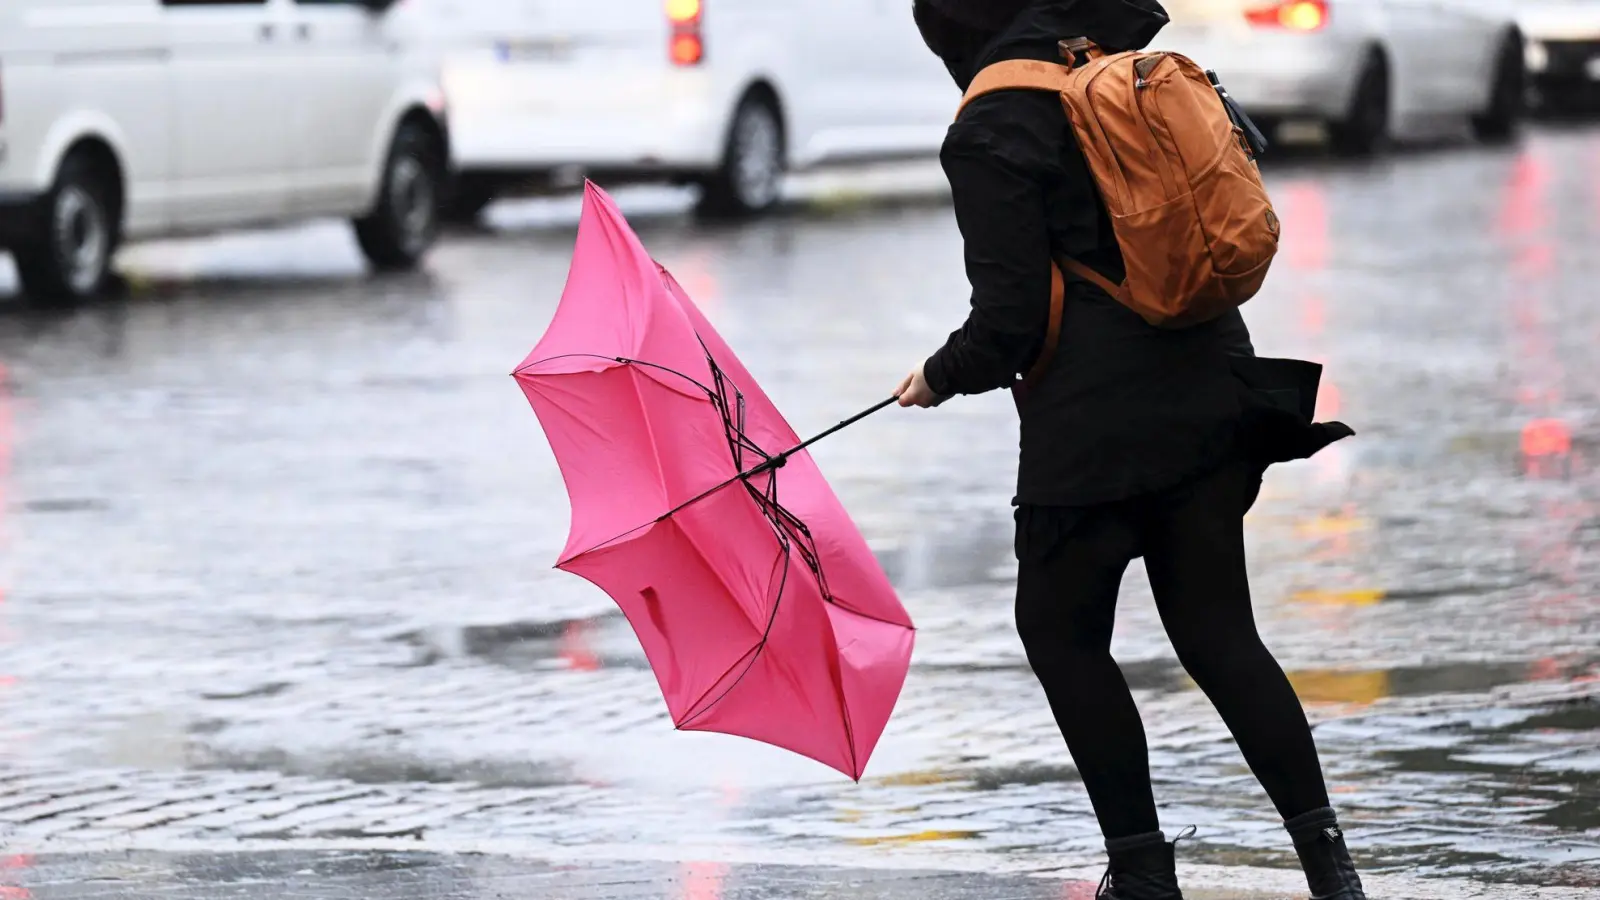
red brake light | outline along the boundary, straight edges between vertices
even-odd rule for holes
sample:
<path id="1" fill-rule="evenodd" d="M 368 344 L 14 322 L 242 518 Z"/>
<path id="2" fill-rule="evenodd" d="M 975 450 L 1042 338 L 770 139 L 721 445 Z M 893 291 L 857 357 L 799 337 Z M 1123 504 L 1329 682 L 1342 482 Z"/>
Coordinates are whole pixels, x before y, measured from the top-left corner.
<path id="1" fill-rule="evenodd" d="M 675 35 L 671 43 L 671 58 L 675 64 L 683 66 L 691 66 L 700 63 L 704 56 L 704 48 L 702 38 L 697 34 L 687 33 Z"/>
<path id="2" fill-rule="evenodd" d="M 694 66 L 702 62 L 705 54 L 704 42 L 702 32 L 703 0 L 665 0 L 665 10 L 671 29 L 669 52 L 672 63 L 681 66 Z"/>
<path id="3" fill-rule="evenodd" d="M 1269 6 L 1249 10 L 1245 14 L 1247 20 L 1253 25 L 1260 27 L 1274 27 L 1297 31 L 1316 31 L 1326 26 L 1329 16 L 1329 8 L 1326 0 L 1285 0 Z"/>

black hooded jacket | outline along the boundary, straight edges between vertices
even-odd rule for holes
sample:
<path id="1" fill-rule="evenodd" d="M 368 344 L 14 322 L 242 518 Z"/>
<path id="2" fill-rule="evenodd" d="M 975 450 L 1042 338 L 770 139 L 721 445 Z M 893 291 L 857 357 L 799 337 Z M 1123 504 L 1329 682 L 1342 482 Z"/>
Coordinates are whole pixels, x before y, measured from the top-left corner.
<path id="1" fill-rule="evenodd" d="M 1090 284 L 1072 280 L 1068 285 L 1060 342 L 1048 374 L 1018 401 L 1022 437 L 1017 502 L 1022 505 L 1084 506 L 1126 499 L 1174 486 L 1221 462 L 1237 449 L 1244 401 L 1232 358 L 1254 355 L 1243 319 L 1235 312 L 1201 326 L 1180 330 L 1158 330 Z M 941 159 L 951 185 L 973 294 L 970 318 L 924 366 L 928 385 L 940 395 L 975 394 L 1011 386 L 1039 355 L 1048 319 L 1051 256 L 1073 256 L 1118 282 L 1123 278 L 1121 255 L 1089 170 L 1057 96 L 1036 91 L 1003 91 L 973 101 L 949 131 Z M 1167 21 L 1155 0 L 916 0 L 916 23 L 963 91 L 986 65 L 1009 59 L 1060 61 L 1059 40 L 1083 35 L 1110 49 L 1142 49 Z"/>

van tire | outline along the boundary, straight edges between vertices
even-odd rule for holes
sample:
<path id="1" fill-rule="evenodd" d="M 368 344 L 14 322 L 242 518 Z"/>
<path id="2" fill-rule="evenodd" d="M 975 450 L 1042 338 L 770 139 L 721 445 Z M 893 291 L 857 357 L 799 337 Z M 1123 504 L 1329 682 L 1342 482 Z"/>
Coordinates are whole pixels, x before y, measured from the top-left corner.
<path id="1" fill-rule="evenodd" d="M 444 222 L 454 225 L 468 226 L 476 224 L 480 219 L 484 210 L 497 199 L 498 187 L 492 180 L 467 176 L 461 176 L 456 179 L 447 202 L 442 206 L 441 217 Z"/>
<path id="2" fill-rule="evenodd" d="M 417 122 L 403 121 L 394 139 L 386 164 L 377 202 L 369 214 L 353 223 L 358 243 L 364 255 L 375 268 L 382 271 L 404 270 L 415 268 L 437 237 L 446 167 L 442 150 L 435 136 Z"/>
<path id="3" fill-rule="evenodd" d="M 1332 124 L 1330 130 L 1332 148 L 1337 155 L 1350 158 L 1360 158 L 1372 156 L 1384 146 L 1389 139 L 1392 105 L 1392 89 L 1387 59 L 1380 50 L 1372 49 L 1368 53 L 1357 80 L 1349 110 L 1343 119 Z"/>
<path id="4" fill-rule="evenodd" d="M 1480 114 L 1472 118 L 1473 133 L 1480 142 L 1491 144 L 1501 144 L 1513 141 L 1517 136 L 1527 108 L 1526 65 L 1522 39 L 1511 33 L 1503 41 L 1491 73 L 1490 105 Z"/>
<path id="5" fill-rule="evenodd" d="M 49 302 L 80 302 L 101 295 L 110 279 L 110 264 L 120 240 L 122 228 L 115 173 L 106 171 L 104 161 L 93 153 L 82 149 L 72 151 L 62 162 L 50 191 L 41 197 L 36 208 L 36 240 L 12 249 L 24 294 L 34 300 Z"/>
<path id="6" fill-rule="evenodd" d="M 718 170 L 702 181 L 703 190 L 698 209 L 701 214 L 719 217 L 743 217 L 765 212 L 776 206 L 780 200 L 786 161 L 782 120 L 775 101 L 764 93 L 752 92 L 741 101 L 732 119 L 726 140 L 722 163 Z"/>

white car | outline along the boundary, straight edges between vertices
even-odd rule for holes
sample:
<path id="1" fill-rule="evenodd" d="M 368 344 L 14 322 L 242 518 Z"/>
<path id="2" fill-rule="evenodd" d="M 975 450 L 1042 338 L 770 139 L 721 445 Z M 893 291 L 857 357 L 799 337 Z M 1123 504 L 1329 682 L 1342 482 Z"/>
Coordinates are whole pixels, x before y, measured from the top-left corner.
<path id="1" fill-rule="evenodd" d="M 703 184 L 703 207 L 733 213 L 762 210 L 776 203 L 784 171 L 846 161 L 933 154 L 940 145 L 960 97 L 939 62 L 921 43 L 907 0 L 411 0 L 406 11 L 440 46 L 459 188 L 455 210 L 472 216 L 495 196 L 586 174 L 606 183 L 646 179 Z"/>
<path id="2" fill-rule="evenodd" d="M 1181 52 L 1217 72 L 1226 88 L 1254 119 L 1269 125 L 1287 120 L 1309 119 L 1327 123 L 1334 148 L 1354 156 L 1369 153 L 1389 137 L 1401 137 L 1445 119 L 1469 119 L 1479 138 L 1499 141 L 1513 136 L 1524 107 L 1523 42 L 1509 4 L 1489 0 L 1163 0 L 1173 22 L 1159 37 L 1156 48 Z"/>
<path id="3" fill-rule="evenodd" d="M 0 247 L 12 251 L 25 292 L 40 298 L 84 298 L 103 288 L 114 251 L 122 239 L 189 234 L 321 216 L 350 217 L 364 253 L 378 268 L 414 265 L 432 242 L 449 152 L 437 75 L 389 34 L 386 0 L 0 0 Z"/>
<path id="4" fill-rule="evenodd" d="M 1600 0 L 1550 0 L 1546 2 L 1524 3 L 1519 9 L 1519 22 L 1526 40 L 1526 59 L 1535 105 L 1542 109 L 1600 108 Z"/>

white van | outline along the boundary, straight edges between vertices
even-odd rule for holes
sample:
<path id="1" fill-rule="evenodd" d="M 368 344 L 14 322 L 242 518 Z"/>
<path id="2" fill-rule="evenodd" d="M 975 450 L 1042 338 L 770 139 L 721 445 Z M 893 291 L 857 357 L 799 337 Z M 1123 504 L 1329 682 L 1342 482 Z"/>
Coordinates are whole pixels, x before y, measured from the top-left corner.
<path id="1" fill-rule="evenodd" d="M 387 11 L 395 0 L 0 0 L 0 248 L 12 250 L 25 291 L 40 298 L 83 298 L 101 290 L 116 246 L 125 238 L 180 235 L 323 216 L 351 218 L 363 252 L 380 269 L 413 266 L 432 242 L 449 151 L 436 73 L 392 34 Z"/>
<path id="2" fill-rule="evenodd" d="M 439 46 L 460 187 L 452 211 L 470 217 L 496 196 L 585 174 L 605 184 L 646 179 L 702 184 L 705 206 L 728 212 L 759 211 L 776 203 L 783 172 L 821 164 L 936 154 L 959 102 L 959 93 L 939 62 L 924 46 L 911 17 L 910 0 L 409 0 L 406 11 Z"/>

